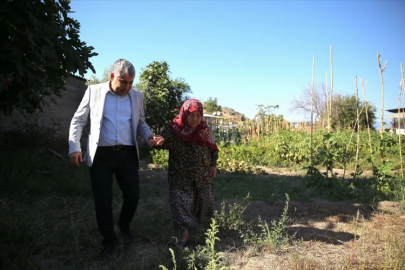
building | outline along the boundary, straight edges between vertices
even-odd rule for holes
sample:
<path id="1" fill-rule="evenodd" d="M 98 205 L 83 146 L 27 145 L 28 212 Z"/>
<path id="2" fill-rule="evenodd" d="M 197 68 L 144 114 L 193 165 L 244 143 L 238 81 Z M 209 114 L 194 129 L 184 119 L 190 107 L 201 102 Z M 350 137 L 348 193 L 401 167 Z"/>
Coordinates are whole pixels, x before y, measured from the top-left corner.
<path id="1" fill-rule="evenodd" d="M 206 114 L 204 114 L 203 117 L 204 121 L 207 123 L 211 130 L 215 130 L 217 126 L 222 124 L 221 119 L 222 121 L 223 117 L 214 115 Z"/>
<path id="2" fill-rule="evenodd" d="M 405 122 L 404 124 L 405 118 L 405 108 L 400 108 L 399 110 L 397 109 L 393 109 L 385 110 L 392 113 L 384 118 L 390 120 L 391 124 L 391 131 L 392 133 L 401 134 L 405 134 Z M 400 123 L 398 125 L 398 116 L 399 118 Z"/>

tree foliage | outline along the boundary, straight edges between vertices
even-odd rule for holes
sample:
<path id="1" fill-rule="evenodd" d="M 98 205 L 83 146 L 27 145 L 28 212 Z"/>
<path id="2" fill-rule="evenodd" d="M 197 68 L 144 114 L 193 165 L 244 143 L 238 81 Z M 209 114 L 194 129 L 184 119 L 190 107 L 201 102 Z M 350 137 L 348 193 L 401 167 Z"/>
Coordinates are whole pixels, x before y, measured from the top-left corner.
<path id="1" fill-rule="evenodd" d="M 94 73 L 95 71 L 89 59 L 98 54 L 92 51 L 95 49 L 79 39 L 80 23 L 68 16 L 71 12 L 68 0 L 5 0 L 0 2 L 0 42 L 2 49 L 0 53 L 0 110 L 9 115 L 15 108 L 24 113 L 33 113 L 44 104 L 44 97 L 55 94 L 59 96 L 69 74 L 79 73 L 82 77 L 89 67 Z"/>
<path id="2" fill-rule="evenodd" d="M 355 125 L 357 118 L 357 114 L 356 99 L 355 95 L 348 96 L 350 95 L 344 96 L 338 95 L 333 99 L 332 112 L 332 126 L 336 126 L 336 127 L 352 129 L 354 127 L 357 131 L 357 125 Z M 365 108 L 361 111 L 365 104 L 363 101 L 359 101 L 359 109 L 360 115 L 359 120 L 361 128 L 367 128 L 367 117 L 366 113 Z M 376 108 L 372 105 L 367 102 L 368 109 L 367 111 L 370 128 L 372 128 L 376 122 Z"/>
<path id="3" fill-rule="evenodd" d="M 355 95 L 346 95 L 334 94 L 332 100 L 332 120 L 331 125 L 336 128 L 353 128 L 357 118 L 356 98 Z M 325 85 L 322 84 L 314 89 L 313 111 L 314 113 L 314 122 L 326 126 L 327 124 L 327 102 L 330 97 L 328 97 Z M 301 96 L 292 100 L 291 103 L 291 110 L 309 115 L 311 111 L 311 88 L 308 87 L 303 89 Z M 376 122 L 376 107 L 367 102 L 368 110 L 368 118 L 370 127 L 371 129 Z M 365 109 L 361 112 L 360 119 L 360 124 L 363 128 L 367 128 L 367 118 Z M 364 101 L 359 101 L 359 113 L 365 104 Z"/>
<path id="4" fill-rule="evenodd" d="M 207 114 L 211 114 L 218 111 L 221 112 L 222 108 L 217 102 L 217 98 L 215 97 L 216 98 L 209 97 L 207 101 L 204 104 L 204 110 Z"/>
<path id="5" fill-rule="evenodd" d="M 144 101 L 146 121 L 153 131 L 156 133 L 160 132 L 165 125 L 174 118 L 183 102 L 188 98 L 188 94 L 192 93 L 190 87 L 184 80 L 180 78 L 173 80 L 169 77 L 170 71 L 167 61 L 154 61 L 145 68 L 141 73 L 139 78 L 139 82 L 135 87 L 144 94 Z"/>
<path id="6" fill-rule="evenodd" d="M 113 65 L 111 65 L 104 69 L 102 78 L 100 79 L 98 79 L 96 75 L 92 75 L 90 80 L 87 80 L 86 85 L 92 85 L 107 82 L 110 80 L 110 75 L 112 71 Z"/>
<path id="7" fill-rule="evenodd" d="M 257 113 L 255 118 L 258 120 L 260 119 L 262 122 L 266 117 L 271 116 L 276 116 L 276 113 L 275 115 L 274 110 L 279 108 L 279 105 L 267 105 L 259 104 L 261 105 L 257 105 L 257 107 L 258 113 Z"/>
<path id="8" fill-rule="evenodd" d="M 176 94 L 176 96 L 178 103 L 176 107 L 176 108 L 180 108 L 186 100 L 190 99 L 190 95 L 188 95 L 192 93 L 190 86 L 187 84 L 183 78 L 176 78 L 176 79 L 172 81 L 172 85 Z"/>

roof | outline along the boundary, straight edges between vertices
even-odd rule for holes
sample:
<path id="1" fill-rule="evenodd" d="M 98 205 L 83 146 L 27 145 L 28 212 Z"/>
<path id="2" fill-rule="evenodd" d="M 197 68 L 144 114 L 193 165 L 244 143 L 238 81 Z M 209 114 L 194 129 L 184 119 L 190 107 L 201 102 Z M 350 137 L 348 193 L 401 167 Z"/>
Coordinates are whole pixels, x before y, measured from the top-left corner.
<path id="1" fill-rule="evenodd" d="M 398 108 L 396 109 L 389 109 L 385 111 L 387 111 L 393 113 L 398 113 Z M 400 108 L 400 112 L 404 112 L 405 110 L 405 108 Z"/>
<path id="2" fill-rule="evenodd" d="M 215 116 L 208 114 L 203 114 L 203 117 L 210 118 L 216 118 L 221 119 L 224 117 L 219 116 Z"/>

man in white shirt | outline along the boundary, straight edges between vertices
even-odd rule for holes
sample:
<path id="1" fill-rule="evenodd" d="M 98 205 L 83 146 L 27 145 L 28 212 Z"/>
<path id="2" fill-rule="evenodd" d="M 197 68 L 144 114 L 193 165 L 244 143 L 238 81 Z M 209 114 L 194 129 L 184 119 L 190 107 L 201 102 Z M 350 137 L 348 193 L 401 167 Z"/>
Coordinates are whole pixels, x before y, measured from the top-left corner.
<path id="1" fill-rule="evenodd" d="M 112 191 L 113 173 L 116 178 L 123 195 L 123 203 L 118 223 L 121 234 L 125 241 L 132 240 L 129 225 L 133 218 L 139 199 L 139 157 L 137 136 L 142 137 L 151 146 L 163 144 L 164 140 L 161 136 L 154 136 L 145 121 L 142 93 L 132 88 L 135 75 L 135 68 L 128 60 L 120 59 L 114 63 L 109 82 L 89 86 L 86 91 L 80 104 L 72 119 L 69 134 L 69 158 L 72 164 L 79 167 L 79 162 L 83 162 L 80 141 L 83 128 L 87 123 L 90 115 L 90 131 L 87 144 L 87 149 L 84 159 L 90 170 L 90 175 L 95 204 L 97 222 L 98 228 L 103 238 L 103 250 L 100 254 L 103 260 L 107 260 L 113 256 L 118 239 L 115 234 L 114 229 L 112 207 L 113 196 Z"/>

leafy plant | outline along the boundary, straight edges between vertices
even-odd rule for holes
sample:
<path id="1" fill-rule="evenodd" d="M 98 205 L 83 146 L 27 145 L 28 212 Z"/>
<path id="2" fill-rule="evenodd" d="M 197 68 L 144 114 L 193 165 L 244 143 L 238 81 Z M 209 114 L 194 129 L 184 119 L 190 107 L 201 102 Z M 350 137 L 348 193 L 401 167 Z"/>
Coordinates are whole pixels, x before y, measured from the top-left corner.
<path id="1" fill-rule="evenodd" d="M 222 253 L 217 253 L 215 249 L 215 243 L 220 240 L 216 235 L 219 231 L 215 219 L 211 219 L 211 223 L 210 227 L 205 234 L 206 235 L 205 246 L 198 245 L 193 252 L 187 248 L 183 251 L 183 255 L 186 259 L 188 268 L 186 269 L 193 270 L 199 269 L 210 270 L 221 270 L 226 268 L 222 259 Z M 174 253 L 172 249 L 170 249 L 172 256 L 172 260 L 174 264 L 174 270 L 176 270 L 177 266 L 176 259 Z M 164 270 L 169 270 L 164 265 L 158 266 Z"/>
<path id="2" fill-rule="evenodd" d="M 216 235 L 219 231 L 215 219 L 211 219 L 212 221 L 210 227 L 205 234 L 206 236 L 206 246 L 197 246 L 194 257 L 196 262 L 198 262 L 198 266 L 202 269 L 208 270 L 225 269 L 225 266 L 222 260 L 222 253 L 217 253 L 215 249 L 215 242 L 220 240 Z"/>
<path id="3" fill-rule="evenodd" d="M 169 151 L 167 150 L 160 150 L 152 149 L 151 153 L 152 157 L 153 163 L 157 165 L 160 165 L 167 168 L 168 167 Z"/>
<path id="4" fill-rule="evenodd" d="M 377 181 L 377 188 L 384 192 L 385 193 L 390 193 L 391 191 L 390 183 L 392 179 L 391 171 L 394 167 L 392 162 L 388 161 L 382 161 L 384 162 L 377 167 L 373 167 L 373 175 L 376 177 Z"/>
<path id="5" fill-rule="evenodd" d="M 169 250 L 171 254 L 172 258 L 172 260 L 174 267 L 173 265 L 173 270 L 176 270 L 177 268 L 177 264 L 175 255 L 173 249 L 170 248 Z M 162 265 L 161 265 L 158 267 L 164 270 L 169 270 L 169 269 Z"/>
<path id="6" fill-rule="evenodd" d="M 287 228 L 287 222 L 288 218 L 287 214 L 288 210 L 289 197 L 286 193 L 286 201 L 284 209 L 282 215 L 278 221 L 272 220 L 270 227 L 265 220 L 264 222 L 259 215 L 258 219 L 259 221 L 259 227 L 262 233 L 258 234 L 252 230 L 247 230 L 245 233 L 241 232 L 241 238 L 243 238 L 244 244 L 247 245 L 252 246 L 259 251 L 265 249 L 269 251 L 273 251 L 278 249 L 288 244 L 288 236 L 285 235 Z"/>
<path id="7" fill-rule="evenodd" d="M 215 209 L 214 216 L 219 228 L 233 230 L 238 230 L 242 228 L 246 223 L 246 222 L 242 216 L 243 212 L 246 210 L 247 206 L 246 202 L 249 198 L 249 193 L 241 203 L 236 203 L 230 204 L 227 208 L 224 200 L 221 204 L 221 209 L 219 212 Z"/>

